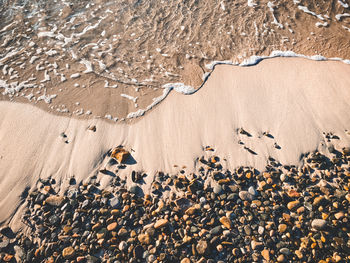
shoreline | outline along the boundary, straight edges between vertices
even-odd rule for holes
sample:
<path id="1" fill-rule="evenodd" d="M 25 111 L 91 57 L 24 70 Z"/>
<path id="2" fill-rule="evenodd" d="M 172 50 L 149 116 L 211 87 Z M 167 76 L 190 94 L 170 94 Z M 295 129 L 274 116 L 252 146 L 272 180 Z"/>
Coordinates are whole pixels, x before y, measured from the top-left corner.
<path id="1" fill-rule="evenodd" d="M 153 109 L 150 113 L 131 124 L 111 124 L 101 119 L 85 120 L 55 116 L 28 104 L 19 104 L 8 102 L 0 102 L 0 111 L 6 113 L 0 116 L 2 149 L 0 149 L 1 181 L 1 221 L 6 221 L 11 217 L 18 218 L 21 193 L 27 188 L 31 189 L 39 178 L 44 179 L 52 176 L 57 182 L 57 190 L 64 192 L 72 175 L 79 183 L 104 168 L 108 162 L 107 152 L 120 144 L 131 152 L 134 162 L 118 172 L 121 177 L 125 177 L 133 171 L 143 171 L 150 175 L 142 186 L 144 191 L 149 191 L 153 178 L 157 171 L 176 173 L 185 166 L 188 173 L 194 172 L 201 156 L 206 156 L 204 149 L 207 145 L 215 149 L 215 154 L 227 160 L 223 164 L 225 169 L 233 169 L 238 166 L 252 166 L 258 169 L 265 167 L 268 158 L 272 157 L 286 164 L 299 164 L 301 154 L 317 150 L 327 155 L 327 148 L 332 145 L 337 148 L 350 146 L 350 137 L 347 133 L 350 117 L 346 114 L 350 109 L 346 101 L 350 96 L 348 88 L 350 68 L 339 62 L 318 62 L 297 58 L 276 58 L 269 60 L 265 60 L 253 67 L 235 67 L 224 65 L 218 66 L 203 88 L 188 96 L 172 92 L 165 101 Z M 329 132 L 339 138 L 329 141 L 326 137 Z M 101 183 L 107 185 L 108 181 L 105 176 Z M 95 131 L 88 128 L 95 125 Z M 128 185 L 132 181 L 128 177 Z"/>

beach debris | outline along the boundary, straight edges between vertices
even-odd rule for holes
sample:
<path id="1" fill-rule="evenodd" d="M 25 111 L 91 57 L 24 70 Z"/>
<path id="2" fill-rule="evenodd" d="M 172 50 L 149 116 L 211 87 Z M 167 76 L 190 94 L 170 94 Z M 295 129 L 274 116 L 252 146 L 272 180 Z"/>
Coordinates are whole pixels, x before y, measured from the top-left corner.
<path id="1" fill-rule="evenodd" d="M 126 160 L 130 155 L 130 153 L 128 151 L 121 147 L 117 147 L 113 149 L 111 153 L 111 157 L 116 159 L 120 164 L 126 161 Z"/>
<path id="2" fill-rule="evenodd" d="M 95 132 L 96 132 L 96 126 L 94 125 L 89 125 L 88 128 L 88 130 Z"/>

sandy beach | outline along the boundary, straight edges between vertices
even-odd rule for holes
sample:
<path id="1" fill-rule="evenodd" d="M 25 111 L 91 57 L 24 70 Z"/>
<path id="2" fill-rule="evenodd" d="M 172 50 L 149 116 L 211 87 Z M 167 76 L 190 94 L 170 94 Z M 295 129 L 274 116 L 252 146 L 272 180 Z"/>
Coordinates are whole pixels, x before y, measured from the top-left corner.
<path id="1" fill-rule="evenodd" d="M 144 117 L 129 124 L 111 124 L 103 120 L 83 120 L 54 116 L 30 105 L 1 102 L 1 134 L 2 139 L 1 158 L 2 175 L 1 186 L 1 220 L 9 219 L 20 203 L 21 195 L 26 188 L 31 189 L 39 178 L 54 178 L 57 182 L 57 190 L 62 193 L 73 175 L 79 183 L 95 173 L 106 186 L 111 178 L 98 172 L 105 167 L 113 172 L 116 167 L 108 167 L 107 152 L 120 144 L 130 151 L 134 161 L 124 169 L 119 169 L 118 173 L 132 183 L 129 175 L 133 170 L 147 172 L 146 184 L 142 187 L 147 191 L 157 170 L 176 174 L 183 166 L 188 173 L 195 171 L 199 157 L 209 154 L 204 149 L 209 146 L 215 149 L 215 155 L 222 157 L 225 168 L 232 169 L 239 165 L 264 168 L 268 158 L 272 157 L 286 164 L 300 164 L 300 159 L 303 154 L 317 150 L 327 153 L 327 147 L 331 145 L 341 148 L 348 145 L 350 137 L 347 131 L 350 117 L 345 113 L 349 111 L 347 99 L 350 95 L 349 85 L 350 67 L 340 62 L 318 62 L 296 58 L 276 58 L 262 61 L 259 65 L 244 68 L 224 65 L 218 65 L 205 85 L 194 95 L 183 95 L 172 91 L 166 100 Z M 325 133 L 332 133 L 340 139 L 328 141 L 325 137 Z M 96 125 L 96 132 L 87 129 Z M 240 128 L 250 134 L 241 134 Z M 18 220 L 12 222 L 17 225 Z"/>

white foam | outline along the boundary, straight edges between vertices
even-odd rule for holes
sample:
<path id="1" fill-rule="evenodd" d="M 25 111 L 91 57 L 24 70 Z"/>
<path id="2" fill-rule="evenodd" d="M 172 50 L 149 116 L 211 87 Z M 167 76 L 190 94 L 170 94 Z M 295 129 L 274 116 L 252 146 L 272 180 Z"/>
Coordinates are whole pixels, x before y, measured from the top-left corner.
<path id="1" fill-rule="evenodd" d="M 235 63 L 229 60 L 224 60 L 226 61 L 213 61 L 205 65 L 206 68 L 212 70 L 213 70 L 216 65 L 221 64 L 235 65 Z"/>
<path id="2" fill-rule="evenodd" d="M 126 118 L 130 119 L 132 118 L 136 118 L 144 115 L 146 111 L 142 109 L 137 110 L 139 111 L 134 112 L 130 112 L 127 116 Z"/>
<path id="3" fill-rule="evenodd" d="M 343 25 L 342 24 L 342 28 L 343 28 L 349 32 L 350 32 L 350 28 Z M 349 61 L 350 61 L 350 60 L 349 59 Z M 348 62 L 348 64 L 349 64 L 349 63 Z"/>
<path id="4" fill-rule="evenodd" d="M 35 60 L 39 59 L 39 56 L 34 56 L 36 55 L 32 56 L 29 62 L 32 64 L 36 61 Z"/>
<path id="5" fill-rule="evenodd" d="M 350 17 L 350 14 L 348 13 L 344 13 L 342 14 L 338 14 L 334 17 L 339 21 L 343 18 L 341 17 Z"/>
<path id="6" fill-rule="evenodd" d="M 344 1 L 338 0 L 338 3 L 344 7 L 344 8 L 348 8 L 350 6 L 348 4 L 343 2 Z"/>
<path id="7" fill-rule="evenodd" d="M 252 0 L 248 0 L 247 4 L 249 7 L 253 7 L 258 5 Z"/>
<path id="8" fill-rule="evenodd" d="M 87 70 L 83 71 L 84 74 L 93 72 L 93 67 L 91 62 L 85 59 L 83 59 L 79 62 L 84 65 L 85 65 L 86 69 Z"/>
<path id="9" fill-rule="evenodd" d="M 134 97 L 126 94 L 121 94 L 120 96 L 128 99 L 134 102 L 135 104 L 137 101 L 138 97 Z"/>
<path id="10" fill-rule="evenodd" d="M 52 100 L 53 99 L 57 97 L 57 95 L 55 94 L 51 95 L 47 95 L 45 94 L 37 98 L 37 102 L 38 101 L 44 100 L 45 103 L 50 104 Z"/>
<path id="11" fill-rule="evenodd" d="M 44 53 L 49 56 L 53 56 L 57 54 L 58 52 L 55 50 L 51 49 L 48 51 Z"/>
<path id="12" fill-rule="evenodd" d="M 117 84 L 110 86 L 109 87 L 109 83 L 106 79 L 105 82 L 105 83 L 104 87 L 107 88 L 116 88 L 119 86 Z"/>
<path id="13" fill-rule="evenodd" d="M 323 15 L 316 14 L 316 13 L 309 10 L 306 6 L 298 5 L 298 8 L 304 12 L 308 14 L 310 14 L 314 16 L 323 21 L 326 20 L 321 16 Z"/>
<path id="14" fill-rule="evenodd" d="M 327 27 L 329 25 L 328 22 L 320 23 L 322 22 L 318 22 L 314 24 L 316 25 L 314 26 L 319 27 Z"/>
<path id="15" fill-rule="evenodd" d="M 172 89 L 179 93 L 180 93 L 187 95 L 192 94 L 197 91 L 195 90 L 197 89 L 192 88 L 194 87 L 184 85 L 183 83 L 168 83 L 162 86 L 164 87 L 162 88 L 167 89 Z"/>
<path id="16" fill-rule="evenodd" d="M 44 79 L 39 82 L 44 83 L 50 81 L 50 77 L 47 71 L 48 70 L 45 70 L 44 75 Z"/>
<path id="17" fill-rule="evenodd" d="M 273 3 L 269 1 L 267 4 L 267 6 L 268 6 L 273 17 L 273 21 L 272 23 L 276 25 L 280 28 L 282 29 L 284 28 L 282 24 L 278 22 L 278 21 L 274 14 L 274 7 L 275 7 Z"/>

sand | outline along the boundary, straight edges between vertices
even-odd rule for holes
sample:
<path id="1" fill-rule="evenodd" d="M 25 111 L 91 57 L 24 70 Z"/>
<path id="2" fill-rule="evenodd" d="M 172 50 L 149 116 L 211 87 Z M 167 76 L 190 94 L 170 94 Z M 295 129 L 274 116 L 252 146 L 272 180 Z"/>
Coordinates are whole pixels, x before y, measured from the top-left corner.
<path id="1" fill-rule="evenodd" d="M 173 92 L 160 104 L 143 117 L 129 124 L 111 124 L 102 119 L 84 120 L 53 115 L 31 105 L 4 101 L 0 102 L 0 222 L 8 221 L 15 230 L 21 226 L 19 218 L 21 213 L 22 193 L 34 186 L 38 179 L 51 177 L 56 180 L 57 190 L 64 191 L 72 175 L 79 182 L 96 173 L 103 187 L 112 177 L 97 171 L 106 166 L 108 159 L 105 154 L 113 147 L 121 145 L 130 150 L 135 163 L 129 165 L 118 173 L 125 177 L 131 170 L 144 171 L 148 174 L 143 190 L 148 191 L 155 172 L 160 170 L 171 173 L 175 172 L 185 166 L 186 172 L 194 171 L 198 163 L 197 159 L 205 153 L 203 147 L 211 145 L 215 150 L 214 154 L 226 160 L 227 168 L 233 168 L 240 165 L 249 165 L 260 169 L 265 166 L 267 158 L 271 156 L 287 164 L 298 164 L 302 154 L 317 149 L 327 154 L 327 147 L 332 143 L 338 148 L 349 145 L 350 137 L 346 132 L 350 125 L 350 103 L 350 66 L 336 61 L 314 61 L 298 58 L 276 58 L 264 60 L 254 67 L 238 67 L 226 65 L 217 65 L 205 85 L 193 95 L 184 95 Z M 324 132 L 331 132 L 341 139 L 328 142 L 324 137 Z M 96 133 L 87 129 L 89 125 L 96 125 Z M 243 135 L 237 131 L 242 128 L 252 136 Z M 62 138 L 61 133 L 65 133 L 68 138 Z M 268 132 L 271 136 L 263 136 L 264 132 Z"/>

